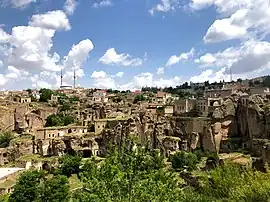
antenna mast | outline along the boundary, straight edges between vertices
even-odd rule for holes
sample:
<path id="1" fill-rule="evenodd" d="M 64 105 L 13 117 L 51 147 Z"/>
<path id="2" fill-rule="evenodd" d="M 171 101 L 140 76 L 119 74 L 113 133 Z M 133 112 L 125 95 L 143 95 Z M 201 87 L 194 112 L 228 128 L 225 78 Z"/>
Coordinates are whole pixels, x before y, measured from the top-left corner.
<path id="1" fill-rule="evenodd" d="M 232 80 L 232 69 L 230 67 L 230 80 L 232 83 L 233 78 Z"/>

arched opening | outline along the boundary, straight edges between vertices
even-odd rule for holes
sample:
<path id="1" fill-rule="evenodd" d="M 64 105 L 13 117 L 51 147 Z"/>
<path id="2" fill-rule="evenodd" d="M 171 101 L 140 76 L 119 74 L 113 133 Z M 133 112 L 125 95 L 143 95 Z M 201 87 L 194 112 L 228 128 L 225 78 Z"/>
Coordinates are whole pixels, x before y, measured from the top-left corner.
<path id="1" fill-rule="evenodd" d="M 42 166 L 42 169 L 48 171 L 50 170 L 50 167 L 48 163 L 44 163 Z"/>
<path id="2" fill-rule="evenodd" d="M 92 155 L 92 151 L 90 149 L 86 149 L 84 150 L 83 151 L 83 158 L 90 158 Z"/>
<path id="3" fill-rule="evenodd" d="M 68 133 L 72 133 L 72 129 L 68 129 Z"/>

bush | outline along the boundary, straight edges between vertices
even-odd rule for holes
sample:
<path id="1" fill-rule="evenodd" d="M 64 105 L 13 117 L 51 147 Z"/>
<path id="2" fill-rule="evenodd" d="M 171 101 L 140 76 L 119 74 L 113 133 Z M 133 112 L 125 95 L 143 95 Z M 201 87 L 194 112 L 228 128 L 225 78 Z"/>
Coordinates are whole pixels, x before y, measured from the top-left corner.
<path id="1" fill-rule="evenodd" d="M 169 160 L 172 162 L 172 167 L 177 170 L 182 171 L 186 169 L 188 170 L 186 171 L 192 171 L 196 169 L 196 164 L 199 162 L 197 156 L 195 154 L 182 151 L 175 153 L 174 155 L 170 156 Z"/>
<path id="2" fill-rule="evenodd" d="M 14 135 L 10 132 L 2 132 L 4 133 L 0 133 L 0 148 L 4 148 L 8 147 L 11 140 L 14 139 Z"/>

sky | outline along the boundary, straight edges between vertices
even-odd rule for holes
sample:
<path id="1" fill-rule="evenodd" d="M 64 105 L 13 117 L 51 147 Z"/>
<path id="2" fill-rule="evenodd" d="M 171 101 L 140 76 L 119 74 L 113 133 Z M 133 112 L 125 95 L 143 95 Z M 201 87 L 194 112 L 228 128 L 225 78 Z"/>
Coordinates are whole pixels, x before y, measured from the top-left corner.
<path id="1" fill-rule="evenodd" d="M 98 88 L 126 90 L 134 90 L 143 87 L 166 87 L 180 85 L 185 82 L 201 82 L 208 81 L 213 82 L 222 80 L 229 81 L 231 71 L 234 81 L 238 78 L 247 79 L 270 74 L 270 0 L 0 0 L 0 90 L 16 90 L 30 88 L 59 88 L 61 71 L 63 72 L 63 85 L 72 85 L 75 70 L 77 86 L 89 88 Z"/>

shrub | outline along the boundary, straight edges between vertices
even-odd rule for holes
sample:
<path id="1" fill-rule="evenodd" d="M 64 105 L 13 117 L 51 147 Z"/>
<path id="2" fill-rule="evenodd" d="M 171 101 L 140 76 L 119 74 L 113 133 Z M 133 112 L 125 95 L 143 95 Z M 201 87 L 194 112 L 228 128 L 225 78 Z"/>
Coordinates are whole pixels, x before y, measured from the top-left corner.
<path id="1" fill-rule="evenodd" d="M 172 162 L 172 166 L 174 169 L 182 171 L 186 169 L 189 171 L 192 171 L 196 169 L 196 164 L 199 162 L 197 157 L 196 155 L 192 153 L 188 153 L 183 151 L 180 151 L 171 156 L 169 160 Z"/>

